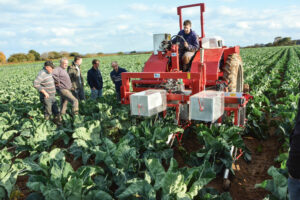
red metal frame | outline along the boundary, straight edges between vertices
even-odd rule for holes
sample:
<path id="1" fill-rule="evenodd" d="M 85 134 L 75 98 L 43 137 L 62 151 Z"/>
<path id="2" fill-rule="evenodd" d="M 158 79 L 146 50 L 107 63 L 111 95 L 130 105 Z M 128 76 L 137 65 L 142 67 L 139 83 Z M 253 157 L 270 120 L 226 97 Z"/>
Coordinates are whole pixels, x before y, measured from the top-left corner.
<path id="1" fill-rule="evenodd" d="M 201 31 L 201 38 L 204 38 L 205 37 L 204 28 L 204 21 L 203 14 L 205 11 L 205 5 L 204 3 L 200 3 L 198 4 L 194 4 L 182 6 L 177 7 L 177 13 L 179 16 L 179 21 L 180 31 L 182 28 L 182 9 L 185 8 L 195 7 L 200 6 L 200 15 Z"/>
<path id="2" fill-rule="evenodd" d="M 129 97 L 132 93 L 142 91 L 148 89 L 152 89 L 150 88 L 140 88 L 136 87 L 136 83 L 149 84 L 159 84 L 163 82 L 167 79 L 186 79 L 190 80 L 191 86 L 192 95 L 204 90 L 205 86 L 205 64 L 199 68 L 201 68 L 200 73 L 178 72 L 168 72 L 156 73 L 152 72 L 132 73 L 122 73 L 121 99 L 121 103 L 126 104 L 130 104 Z M 184 95 L 180 94 L 174 94 L 168 91 L 167 96 L 168 101 L 174 100 L 185 101 L 185 102 L 189 100 L 189 96 Z M 130 80 L 134 78 L 147 79 L 145 80 L 132 80 L 132 84 L 133 92 L 130 92 Z"/>

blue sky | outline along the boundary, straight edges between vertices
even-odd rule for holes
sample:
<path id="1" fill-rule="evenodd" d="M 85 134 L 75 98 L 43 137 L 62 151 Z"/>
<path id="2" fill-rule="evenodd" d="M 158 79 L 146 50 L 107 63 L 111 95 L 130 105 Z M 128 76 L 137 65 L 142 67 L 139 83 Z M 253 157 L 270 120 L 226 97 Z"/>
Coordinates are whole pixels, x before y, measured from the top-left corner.
<path id="1" fill-rule="evenodd" d="M 202 1 L 190 0 L 149 0 L 145 1 L 131 0 L 112 0 L 108 1 L 96 0 L 22 0 L 0 0 L 0 49 L 7 57 L 14 53 L 27 53 L 31 48 L 41 53 L 51 51 L 62 51 L 86 53 L 94 53 L 101 52 L 105 53 L 133 51 L 153 50 L 152 34 L 157 33 L 169 33 L 173 35 L 179 31 L 179 26 L 176 6 L 199 3 L 205 3 L 206 9 L 204 16 L 205 22 L 204 29 L 207 37 L 221 36 L 227 46 L 239 45 L 243 46 L 255 44 L 272 42 L 275 36 L 290 36 L 294 39 L 300 39 L 300 0 L 291 0 L 281 1 L 235 0 L 206 0 Z M 190 8 L 183 11 L 183 18 L 192 20 L 192 28 L 200 35 L 200 20 L 199 9 Z"/>

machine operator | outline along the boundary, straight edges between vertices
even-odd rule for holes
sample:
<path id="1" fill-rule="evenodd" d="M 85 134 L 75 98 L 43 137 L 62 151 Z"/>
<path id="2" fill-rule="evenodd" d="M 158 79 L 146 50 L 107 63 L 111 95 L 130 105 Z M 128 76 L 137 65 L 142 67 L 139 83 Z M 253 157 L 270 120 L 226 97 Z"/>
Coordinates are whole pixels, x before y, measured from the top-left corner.
<path id="1" fill-rule="evenodd" d="M 185 41 L 180 37 L 175 37 L 172 41 L 172 43 L 176 43 L 179 42 L 179 53 L 180 65 L 180 69 L 185 72 L 189 70 L 191 62 L 196 52 L 199 48 L 199 38 L 195 31 L 194 32 L 191 28 L 192 24 L 190 20 L 185 20 L 183 24 L 184 27 L 183 30 L 180 30 L 177 35 L 182 36 L 185 40 Z"/>

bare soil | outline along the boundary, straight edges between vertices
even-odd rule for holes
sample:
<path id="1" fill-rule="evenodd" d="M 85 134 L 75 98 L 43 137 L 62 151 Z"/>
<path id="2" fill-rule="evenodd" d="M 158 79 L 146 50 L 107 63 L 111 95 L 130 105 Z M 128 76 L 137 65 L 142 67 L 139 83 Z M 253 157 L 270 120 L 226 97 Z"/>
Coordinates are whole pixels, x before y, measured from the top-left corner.
<path id="1" fill-rule="evenodd" d="M 267 140 L 263 141 L 252 138 L 244 138 L 245 143 L 252 153 L 252 160 L 249 164 L 243 159 L 239 159 L 236 164 L 235 176 L 232 180 L 230 191 L 231 195 L 234 200 L 245 199 L 254 200 L 259 200 L 264 198 L 268 192 L 263 189 L 255 188 L 255 184 L 261 183 L 263 181 L 267 179 L 272 179 L 267 173 L 267 171 L 271 165 L 279 167 L 277 163 L 273 160 L 279 155 L 279 150 L 282 144 L 278 141 L 278 137 L 272 136 Z"/>
<path id="2" fill-rule="evenodd" d="M 252 162 L 246 162 L 242 157 L 238 159 L 233 167 L 235 175 L 230 174 L 231 187 L 230 187 L 229 191 L 233 199 L 234 200 L 261 200 L 269 193 L 265 190 L 260 188 L 255 188 L 255 184 L 260 183 L 267 179 L 271 179 L 271 177 L 267 174 L 267 170 L 272 166 L 279 167 L 277 163 L 273 160 L 279 155 L 279 150 L 282 144 L 279 141 L 278 137 L 272 135 L 266 140 L 259 140 L 255 138 L 251 137 L 244 137 L 243 139 L 247 147 L 250 151 L 252 155 Z M 193 152 L 198 150 L 201 146 L 196 142 L 197 140 L 195 134 L 189 133 L 190 135 L 187 140 L 184 140 L 182 144 L 185 149 L 189 152 Z M 216 189 L 220 192 L 226 192 L 223 188 L 223 173 L 216 176 L 218 177 L 208 184 L 208 187 L 212 187 Z M 179 147 L 174 147 L 174 157 L 177 161 L 179 167 L 183 167 L 187 166 L 184 162 L 183 156 L 180 152 Z"/>
<path id="3" fill-rule="evenodd" d="M 21 191 L 22 192 L 22 196 L 19 197 L 18 200 L 25 200 L 26 198 L 31 192 L 29 189 L 30 188 L 27 188 L 26 184 L 28 180 L 29 177 L 26 175 L 24 176 L 18 176 L 16 183 L 17 189 Z"/>

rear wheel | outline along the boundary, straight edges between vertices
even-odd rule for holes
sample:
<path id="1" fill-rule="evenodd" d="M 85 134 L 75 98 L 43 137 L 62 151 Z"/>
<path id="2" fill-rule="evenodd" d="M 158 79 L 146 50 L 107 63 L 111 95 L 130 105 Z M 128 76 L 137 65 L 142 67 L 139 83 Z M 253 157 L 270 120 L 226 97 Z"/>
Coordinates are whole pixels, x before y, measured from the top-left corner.
<path id="1" fill-rule="evenodd" d="M 226 61 L 225 67 L 223 69 L 224 74 L 224 78 L 228 83 L 228 91 L 231 92 L 243 92 L 244 83 L 243 76 L 243 69 L 241 56 L 235 53 L 230 55 L 229 55 Z"/>

